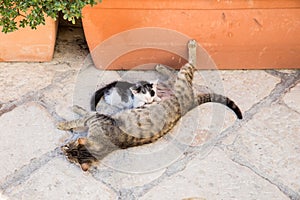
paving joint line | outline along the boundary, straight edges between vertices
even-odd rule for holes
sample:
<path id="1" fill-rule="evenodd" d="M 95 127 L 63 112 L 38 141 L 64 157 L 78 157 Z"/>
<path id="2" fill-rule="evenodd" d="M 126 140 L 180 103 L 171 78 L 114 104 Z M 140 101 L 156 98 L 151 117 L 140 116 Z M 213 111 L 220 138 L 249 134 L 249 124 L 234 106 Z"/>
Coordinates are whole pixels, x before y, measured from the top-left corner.
<path id="1" fill-rule="evenodd" d="M 57 76 L 58 78 L 50 84 L 43 88 L 37 91 L 31 91 L 20 97 L 19 99 L 2 104 L 0 108 L 0 116 L 11 111 L 17 107 L 25 104 L 31 102 L 35 102 L 44 107 L 47 112 L 49 112 L 52 117 L 57 120 L 63 119 L 57 114 L 53 108 L 53 105 L 50 104 L 43 99 L 43 93 L 54 88 L 57 83 L 68 77 L 70 73 L 74 73 L 75 70 L 69 70 L 58 74 L 62 74 Z M 56 156 L 62 154 L 59 146 L 54 150 L 44 154 L 38 158 L 34 158 L 29 161 L 29 163 L 23 166 L 16 171 L 6 177 L 4 182 L 0 184 L 0 189 L 4 192 L 11 187 L 21 184 L 29 178 L 33 172 L 37 170 L 43 166 Z M 54 76 L 53 80 L 56 78 Z"/>
<path id="2" fill-rule="evenodd" d="M 282 103 L 282 97 L 293 87 L 300 82 L 299 77 L 300 79 L 300 73 L 296 72 L 291 75 L 287 76 L 283 76 L 280 83 L 278 83 L 268 96 L 263 99 L 259 102 L 251 107 L 246 113 L 246 121 L 240 124 L 242 125 L 246 123 L 252 119 L 255 114 L 262 108 L 272 104 L 272 103 L 277 102 Z M 233 155 L 232 151 L 228 150 L 227 151 L 231 156 L 231 160 L 236 163 L 249 169 L 260 177 L 266 180 L 277 187 L 277 188 L 291 199 L 296 200 L 300 199 L 300 195 L 296 192 L 273 178 L 266 175 L 254 166 L 244 160 L 239 156 Z M 238 130 L 233 127 L 229 127 L 228 129 L 224 131 L 226 133 L 221 134 L 219 138 L 218 147 L 224 151 L 226 151 L 225 149 L 229 145 L 223 145 L 221 142 L 222 138 L 226 137 L 232 132 Z"/>
<path id="3" fill-rule="evenodd" d="M 44 92 L 50 90 L 54 88 L 56 84 L 66 78 L 70 73 L 74 73 L 76 71 L 74 70 L 70 70 L 60 73 L 64 76 L 58 78 L 54 82 L 55 76 L 53 79 L 51 83 L 43 88 L 40 89 L 36 91 L 32 91 L 28 92 L 17 99 L 15 100 L 10 101 L 6 103 L 2 103 L 0 109 L 0 117 L 4 114 L 11 111 L 17 107 L 29 102 L 34 102 L 34 101 L 38 102 L 42 99 L 43 95 Z"/>
<path id="4" fill-rule="evenodd" d="M 258 102 L 251 106 L 251 108 L 244 112 L 244 118 L 240 121 L 234 122 L 236 123 L 232 125 L 234 126 L 229 127 L 218 136 L 217 135 L 217 140 L 221 141 L 221 140 L 229 135 L 233 132 L 238 130 L 238 129 L 244 125 L 249 121 L 252 120 L 254 115 L 256 114 L 263 108 L 270 105 L 275 102 L 279 102 L 280 101 L 282 96 L 285 94 L 300 81 L 300 73 L 296 73 L 292 76 L 286 77 L 281 79 L 281 82 L 277 84 L 276 85 L 269 95 L 265 97 Z M 218 144 L 219 146 L 219 141 Z"/>
<path id="5" fill-rule="evenodd" d="M 236 154 L 231 154 L 230 156 L 232 161 L 242 166 L 247 168 L 260 177 L 264 179 L 270 183 L 271 184 L 277 187 L 278 189 L 292 200 L 299 200 L 300 198 L 300 194 L 296 192 L 276 179 L 271 177 L 264 173 L 253 165 L 252 165 L 241 157 Z"/>
<path id="6" fill-rule="evenodd" d="M 94 171 L 96 170 L 92 170 L 90 173 L 94 180 L 103 184 L 113 191 L 116 195 L 117 197 L 119 192 L 119 191 L 109 183 L 105 181 L 102 179 L 101 180 L 101 175 L 98 175 L 102 173 L 98 172 Z M 104 171 L 108 171 L 110 170 L 106 170 Z"/>
<path id="7" fill-rule="evenodd" d="M 5 194 L 10 192 L 6 191 L 11 188 L 21 184 L 28 180 L 32 174 L 46 164 L 51 160 L 56 157 L 62 154 L 59 146 L 53 150 L 44 154 L 38 158 L 34 158 L 27 164 L 23 166 L 13 173 L 9 175 L 6 177 L 4 182 L 0 184 L 0 190 Z"/>
<path id="8" fill-rule="evenodd" d="M 201 150 L 199 150 L 199 148 L 190 147 L 186 154 L 175 162 L 168 166 L 161 176 L 150 182 L 141 186 L 137 186 L 130 188 L 123 188 L 119 190 L 119 195 L 120 193 L 119 200 L 134 199 L 132 200 L 137 199 L 143 196 L 148 192 L 155 187 L 160 183 L 166 179 L 175 175 L 184 170 L 190 161 L 194 159 L 195 157 L 200 155 L 204 153 L 203 157 L 200 159 L 203 159 L 207 157 L 213 149 L 215 144 L 213 143 L 206 143 L 208 144 L 201 145 Z"/>

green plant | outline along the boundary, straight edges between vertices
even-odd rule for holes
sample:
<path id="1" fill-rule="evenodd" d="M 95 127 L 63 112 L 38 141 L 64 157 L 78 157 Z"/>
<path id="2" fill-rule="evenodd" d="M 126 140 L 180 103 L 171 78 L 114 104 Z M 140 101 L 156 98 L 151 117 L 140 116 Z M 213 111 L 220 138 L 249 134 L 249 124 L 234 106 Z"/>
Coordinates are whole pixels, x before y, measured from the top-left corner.
<path id="1" fill-rule="evenodd" d="M 2 26 L 2 32 L 6 33 L 11 32 L 16 30 L 20 27 L 25 28 L 23 27 L 29 26 L 33 29 L 36 29 L 37 26 L 41 24 L 45 24 L 45 16 L 48 16 L 54 19 L 58 19 L 58 13 L 61 12 L 63 13 L 63 18 L 75 24 L 75 19 L 81 18 L 81 12 L 82 8 L 86 5 L 93 5 L 97 4 L 97 0 L 23 0 L 25 1 L 17 0 L 0 0 L 0 26 Z"/>

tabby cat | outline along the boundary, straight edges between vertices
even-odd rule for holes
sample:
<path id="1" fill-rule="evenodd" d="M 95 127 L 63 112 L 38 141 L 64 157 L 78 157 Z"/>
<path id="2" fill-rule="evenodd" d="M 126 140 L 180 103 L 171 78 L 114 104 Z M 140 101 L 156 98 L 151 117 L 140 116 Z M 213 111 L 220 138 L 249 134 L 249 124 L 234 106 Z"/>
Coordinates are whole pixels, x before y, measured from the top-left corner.
<path id="1" fill-rule="evenodd" d="M 76 120 L 58 123 L 58 128 L 62 130 L 70 130 L 79 127 L 89 127 L 87 138 L 80 138 L 63 146 L 62 149 L 68 159 L 72 162 L 78 163 L 84 171 L 88 170 L 92 165 L 99 161 L 112 152 L 121 148 L 127 148 L 141 145 L 153 142 L 157 140 L 173 128 L 179 119 L 189 111 L 199 105 L 208 102 L 215 102 L 223 104 L 227 106 L 234 111 L 238 118 L 242 120 L 242 114 L 240 110 L 234 102 L 228 98 L 214 93 L 202 94 L 194 94 L 192 87 L 193 76 L 195 69 L 194 65 L 196 58 L 196 48 L 197 44 L 195 40 L 191 40 L 188 44 L 189 58 L 189 62 L 182 67 L 178 73 L 173 88 L 174 94 L 169 98 L 158 103 L 145 108 L 140 108 L 125 110 L 114 115 L 110 116 L 97 113 L 89 113 L 76 105 L 73 110 L 84 117 Z M 164 73 L 169 70 L 160 65 L 156 67 L 157 71 Z"/>

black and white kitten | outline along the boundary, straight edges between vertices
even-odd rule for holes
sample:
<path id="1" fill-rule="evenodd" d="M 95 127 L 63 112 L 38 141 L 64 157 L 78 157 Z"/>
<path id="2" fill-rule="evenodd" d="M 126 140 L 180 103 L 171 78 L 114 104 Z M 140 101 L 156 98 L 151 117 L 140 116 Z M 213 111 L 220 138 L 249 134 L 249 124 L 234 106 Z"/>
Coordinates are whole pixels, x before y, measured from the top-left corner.
<path id="1" fill-rule="evenodd" d="M 132 83 L 124 81 L 115 81 L 96 91 L 93 96 L 91 100 L 91 110 L 96 111 L 97 105 L 103 96 L 106 103 L 121 109 L 129 109 L 134 108 L 141 107 L 146 104 L 151 103 L 154 101 L 158 101 L 162 100 L 157 96 L 157 81 L 140 81 L 136 83 Z"/>

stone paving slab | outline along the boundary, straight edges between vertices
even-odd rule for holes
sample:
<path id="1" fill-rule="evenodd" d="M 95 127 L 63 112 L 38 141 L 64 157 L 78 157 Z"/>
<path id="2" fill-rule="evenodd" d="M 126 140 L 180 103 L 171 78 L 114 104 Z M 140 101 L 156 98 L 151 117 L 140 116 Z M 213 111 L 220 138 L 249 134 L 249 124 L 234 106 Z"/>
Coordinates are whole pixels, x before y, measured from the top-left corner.
<path id="1" fill-rule="evenodd" d="M 279 191 L 276 187 L 265 180 L 258 177 L 249 170 L 233 162 L 225 155 L 223 151 L 216 149 L 214 149 L 205 159 L 196 157 L 188 163 L 184 170 L 171 177 L 168 177 L 157 186 L 145 194 L 141 199 L 145 200 L 152 199 L 162 199 L 166 200 L 169 199 L 181 199 L 191 197 L 196 197 L 209 200 L 228 199 L 270 199 L 283 200 L 288 198 Z"/>
<path id="2" fill-rule="evenodd" d="M 0 176 L 0 184 L 4 183 L 6 177 L 23 166 L 29 164 L 33 158 L 37 158 L 59 146 L 66 138 L 69 134 L 63 133 L 63 134 L 56 130 L 54 125 L 54 121 L 44 108 L 38 104 L 33 102 L 22 105 L 16 108 L 12 111 L 2 115 L 0 118 L 0 125 L 2 144 L 0 147 L 0 156 L 4 162 L 0 162 L 1 171 Z"/>
<path id="3" fill-rule="evenodd" d="M 289 187 L 293 190 L 299 192 L 300 190 L 300 150 L 299 146 L 300 142 L 300 128 L 299 124 L 300 120 L 300 114 L 296 112 L 291 112 L 286 106 L 273 104 L 272 107 L 264 108 L 254 116 L 254 118 L 242 127 L 232 145 L 227 146 L 228 151 L 231 151 L 233 157 L 237 155 L 243 157 L 246 161 L 254 166 L 268 177 L 273 177 Z"/>
<path id="4" fill-rule="evenodd" d="M 94 179 L 90 174 L 84 173 L 76 166 L 69 163 L 64 159 L 60 158 L 55 158 L 32 174 L 29 179 L 13 188 L 11 188 L 5 193 L 12 199 L 16 199 L 31 200 L 35 199 L 39 200 L 50 199 L 89 199 L 93 200 L 102 199 L 116 199 L 116 194 L 102 183 Z"/>
<path id="5" fill-rule="evenodd" d="M 18 99 L 22 95 L 32 91 L 41 89 L 49 85 L 53 76 L 55 72 L 51 70 L 47 70 L 45 66 L 40 65 L 40 66 L 35 65 L 32 71 L 33 66 L 29 63 L 23 63 L 20 67 L 20 63 L 13 63 L 9 65 L 0 65 L 0 71 L 1 69 L 0 78 L 0 90 L 2 93 L 1 97 L 0 102 L 5 102 L 12 101 Z"/>
<path id="6" fill-rule="evenodd" d="M 131 173 L 123 171 L 121 171 L 116 168 L 107 167 L 105 164 L 103 164 L 100 166 L 92 173 L 94 178 L 100 181 L 100 180 L 114 188 L 115 190 L 120 191 L 125 188 L 130 188 L 141 187 L 154 181 L 160 177 L 164 173 L 165 169 L 157 170 L 152 172 L 144 173 Z"/>
<path id="7" fill-rule="evenodd" d="M 133 81 L 142 79 L 153 80 L 158 76 L 154 71 L 103 71 L 95 70 L 83 37 L 82 29 L 70 28 L 60 28 L 54 58 L 50 63 L 0 63 L 0 88 L 2 92 L 0 98 L 0 133 L 3 143 L 0 147 L 0 157 L 6 162 L 0 162 L 0 199 L 127 199 L 180 199 L 192 197 L 202 199 L 300 199 L 300 179 L 299 124 L 300 118 L 299 103 L 300 70 L 261 70 L 215 71 L 205 70 L 196 72 L 194 84 L 209 86 L 209 90 L 224 94 L 232 99 L 240 106 L 244 116 L 244 120 L 237 120 L 233 112 L 221 105 L 209 103 L 201 106 L 186 115 L 178 125 L 165 137 L 155 143 L 126 150 L 120 150 L 108 156 L 95 168 L 88 173 L 82 172 L 79 167 L 68 162 L 61 153 L 60 148 L 68 139 L 78 137 L 79 133 L 72 133 L 56 130 L 55 125 L 57 121 L 76 118 L 69 108 L 75 103 L 89 109 L 89 100 L 95 89 L 120 78 Z M 159 164 L 171 155 L 177 155 L 176 159 L 159 168 Z M 139 167 L 140 173 L 134 173 L 134 167 Z M 141 155 L 152 155 L 152 157 L 141 157 Z M 150 167 L 150 171 L 141 171 Z"/>
<path id="8" fill-rule="evenodd" d="M 218 93 L 223 94 L 233 99 L 241 109 L 244 112 L 251 108 L 255 104 L 259 102 L 264 98 L 268 96 L 276 84 L 280 83 L 280 78 L 271 75 L 262 70 L 238 70 L 232 71 L 232 70 L 204 71 L 200 71 L 196 72 L 195 76 L 195 80 L 196 84 L 205 85 L 209 87 L 213 91 Z"/>

